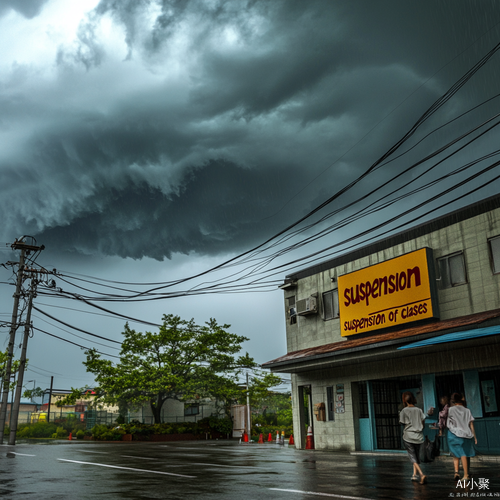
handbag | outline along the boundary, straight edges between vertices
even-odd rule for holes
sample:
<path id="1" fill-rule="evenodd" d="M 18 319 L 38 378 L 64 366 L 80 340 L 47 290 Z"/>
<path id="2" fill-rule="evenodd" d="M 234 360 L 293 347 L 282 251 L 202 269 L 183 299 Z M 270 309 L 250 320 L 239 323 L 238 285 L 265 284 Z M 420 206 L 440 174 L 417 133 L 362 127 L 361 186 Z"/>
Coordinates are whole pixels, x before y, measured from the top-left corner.
<path id="1" fill-rule="evenodd" d="M 429 440 L 428 436 L 426 436 L 424 442 L 420 447 L 419 454 L 419 458 L 421 463 L 428 463 L 433 462 L 435 457 L 436 443 L 436 438 L 432 441 Z"/>

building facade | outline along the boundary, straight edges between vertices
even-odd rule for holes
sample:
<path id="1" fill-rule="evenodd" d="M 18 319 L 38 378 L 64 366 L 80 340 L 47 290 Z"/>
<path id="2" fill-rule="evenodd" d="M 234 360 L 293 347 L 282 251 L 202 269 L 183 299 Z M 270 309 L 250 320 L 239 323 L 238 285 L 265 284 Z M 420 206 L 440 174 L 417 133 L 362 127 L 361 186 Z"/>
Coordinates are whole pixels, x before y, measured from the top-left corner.
<path id="1" fill-rule="evenodd" d="M 287 354 L 263 365 L 273 371 L 291 374 L 295 440 L 297 448 L 304 448 L 306 426 L 313 426 L 315 448 L 347 451 L 402 450 L 401 434 L 398 413 L 401 408 L 401 394 L 408 389 L 415 393 L 421 409 L 437 408 L 434 417 L 429 417 L 425 432 L 432 440 L 440 397 L 456 392 L 463 393 L 475 419 L 479 452 L 500 454 L 500 196 L 495 196 L 388 238 L 287 276 L 283 285 L 286 323 Z"/>

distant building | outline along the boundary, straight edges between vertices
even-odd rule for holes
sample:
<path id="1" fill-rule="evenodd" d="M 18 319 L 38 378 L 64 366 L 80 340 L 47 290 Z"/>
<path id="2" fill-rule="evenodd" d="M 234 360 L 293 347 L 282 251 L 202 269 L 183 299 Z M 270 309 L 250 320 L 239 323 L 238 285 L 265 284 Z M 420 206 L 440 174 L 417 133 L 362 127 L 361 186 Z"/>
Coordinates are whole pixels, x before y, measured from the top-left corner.
<path id="1" fill-rule="evenodd" d="M 215 398 L 206 397 L 194 399 L 184 402 L 172 399 L 167 400 L 162 406 L 161 415 L 161 421 L 167 423 L 182 422 L 195 422 L 203 418 L 212 416 L 217 414 L 217 402 Z M 140 408 L 136 410 L 132 410 L 128 412 L 128 420 L 137 420 L 143 423 L 154 423 L 154 417 L 149 404 L 145 404 Z"/>
<path id="2" fill-rule="evenodd" d="M 18 424 L 25 423 L 29 421 L 29 416 L 32 412 L 36 412 L 40 405 L 33 402 L 27 398 L 21 398 L 20 402 L 18 418 Z M 6 421 L 7 425 L 9 425 L 11 417 L 12 402 L 8 400 L 7 406 Z"/>
<path id="3" fill-rule="evenodd" d="M 463 393 L 474 416 L 478 442 L 477 449 L 483 453 L 500 453 L 499 429 L 500 419 L 500 196 L 495 196 L 385 239 L 289 275 L 281 287 L 284 291 L 287 345 L 287 354 L 263 364 L 274 372 L 291 373 L 294 428 L 297 447 L 304 448 L 306 423 L 313 426 L 315 447 L 319 449 L 344 450 L 402 450 L 401 431 L 398 416 L 402 391 L 413 390 L 423 411 L 432 406 L 438 409 L 440 397 L 455 392 Z M 437 433 L 426 424 L 426 432 L 431 438 Z"/>

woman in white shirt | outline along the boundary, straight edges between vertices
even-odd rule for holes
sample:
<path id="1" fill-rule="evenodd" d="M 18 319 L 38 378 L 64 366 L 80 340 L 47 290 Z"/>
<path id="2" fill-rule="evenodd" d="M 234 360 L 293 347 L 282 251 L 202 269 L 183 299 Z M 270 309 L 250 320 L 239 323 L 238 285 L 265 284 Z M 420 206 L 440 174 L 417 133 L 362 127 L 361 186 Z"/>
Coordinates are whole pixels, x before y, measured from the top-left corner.
<path id="1" fill-rule="evenodd" d="M 419 458 L 420 448 L 424 440 L 423 432 L 425 416 L 422 410 L 415 406 L 416 402 L 416 397 L 408 391 L 403 393 L 402 399 L 404 406 L 399 415 L 400 423 L 404 424 L 403 441 L 406 450 L 407 450 L 409 458 L 413 465 L 413 472 L 412 481 L 418 481 L 418 476 L 420 476 L 420 484 L 426 484 L 426 477 L 423 473 L 420 467 L 420 462 Z"/>
<path id="2" fill-rule="evenodd" d="M 468 466 L 468 462 L 467 457 L 471 457 L 475 456 L 475 452 L 473 444 L 477 444 L 477 440 L 473 423 L 474 419 L 469 409 L 464 406 L 463 396 L 458 393 L 454 393 L 451 397 L 451 407 L 449 408 L 447 421 L 448 435 L 448 444 L 450 452 L 453 456 L 454 466 L 454 480 L 460 480 L 459 469 L 460 459 L 464 470 L 464 475 L 463 479 L 469 479 Z"/>

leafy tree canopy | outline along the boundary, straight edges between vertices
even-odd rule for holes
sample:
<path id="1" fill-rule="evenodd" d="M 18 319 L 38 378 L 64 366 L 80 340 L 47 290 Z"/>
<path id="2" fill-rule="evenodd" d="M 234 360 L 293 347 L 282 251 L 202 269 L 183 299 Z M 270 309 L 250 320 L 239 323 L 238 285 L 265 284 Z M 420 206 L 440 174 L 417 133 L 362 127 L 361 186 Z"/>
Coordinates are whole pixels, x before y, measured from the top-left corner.
<path id="1" fill-rule="evenodd" d="M 96 383 L 94 404 L 117 404 L 122 407 L 137 408 L 148 402 L 157 424 L 161 421 L 161 407 L 169 399 L 184 401 L 192 398 L 210 396 L 232 398 L 241 393 L 242 370 L 256 368 L 256 362 L 247 354 L 240 356 L 241 344 L 248 338 L 228 332 L 229 324 L 219 325 L 214 318 L 202 326 L 195 324 L 194 320 L 182 320 L 178 315 L 163 315 L 163 323 L 158 333 L 136 332 L 126 324 L 119 361 L 115 363 L 102 357 L 94 350 L 85 351 L 87 358 L 84 364 L 89 372 L 94 374 Z M 73 393 L 58 404 L 66 404 L 81 397 L 82 390 L 75 389 Z"/>
<path id="2" fill-rule="evenodd" d="M 3 391 L 3 386 L 8 357 L 8 350 L 4 351 L 0 351 L 0 386 Z M 11 366 L 11 375 L 15 375 L 19 370 L 20 364 L 20 360 L 13 360 Z M 17 385 L 17 381 L 13 381 L 9 383 L 9 390 L 13 390 Z M 25 369 L 27 369 L 29 359 L 26 361 Z"/>
<path id="3" fill-rule="evenodd" d="M 44 394 L 43 388 L 37 387 L 33 389 L 26 389 L 23 394 L 23 397 L 26 398 L 33 399 L 38 397 L 42 397 Z"/>

